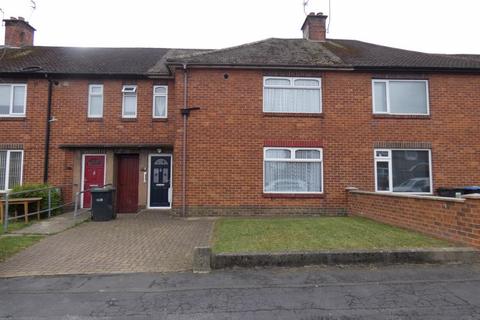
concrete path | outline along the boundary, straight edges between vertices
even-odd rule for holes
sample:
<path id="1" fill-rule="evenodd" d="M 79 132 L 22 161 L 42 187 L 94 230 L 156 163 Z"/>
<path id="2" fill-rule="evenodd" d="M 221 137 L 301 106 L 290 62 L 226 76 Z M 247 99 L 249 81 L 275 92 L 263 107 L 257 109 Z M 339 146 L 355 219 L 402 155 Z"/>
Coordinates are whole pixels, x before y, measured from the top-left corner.
<path id="1" fill-rule="evenodd" d="M 131 214 L 118 215 L 116 220 L 105 222 L 87 222 L 58 234 L 53 235 L 44 239 L 0 264 L 0 277 L 6 277 L 36 275 L 82 274 L 122 273 L 141 272 L 165 272 L 191 270 L 192 266 L 192 255 L 194 246 L 208 245 L 212 230 L 214 221 L 209 219 L 189 220 L 178 218 L 174 218 L 157 211 L 158 212 L 143 212 L 135 215 Z"/>
<path id="2" fill-rule="evenodd" d="M 256 319 L 295 320 L 399 320 L 403 319 L 440 320 L 467 320 L 480 319 L 480 269 L 478 265 L 407 265 L 376 268 L 372 267 L 272 269 L 222 271 L 209 274 L 176 273 L 162 274 L 139 274 L 96 276 L 33 277 L 0 279 L 0 319 L 38 319 L 42 320 L 71 319 L 133 319 L 137 320 L 150 319 L 168 320 L 215 319 L 243 320 Z"/>
<path id="3" fill-rule="evenodd" d="M 76 217 L 74 217 L 73 212 L 69 212 L 40 221 L 36 222 L 29 226 L 12 232 L 12 234 L 21 234 L 23 235 L 30 234 L 49 235 L 58 233 L 66 230 L 73 227 L 78 224 L 90 219 L 90 212 L 86 209 L 82 209 Z"/>

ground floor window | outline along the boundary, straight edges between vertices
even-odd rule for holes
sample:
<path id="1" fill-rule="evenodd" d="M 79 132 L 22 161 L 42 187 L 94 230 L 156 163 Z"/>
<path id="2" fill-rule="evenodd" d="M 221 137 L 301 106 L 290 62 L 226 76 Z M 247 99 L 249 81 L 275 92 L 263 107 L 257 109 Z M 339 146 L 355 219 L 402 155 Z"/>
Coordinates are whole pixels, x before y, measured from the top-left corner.
<path id="1" fill-rule="evenodd" d="M 0 150 L 0 191 L 3 191 L 11 189 L 17 185 L 21 184 L 22 177 L 23 163 L 23 151 L 19 150 Z"/>
<path id="2" fill-rule="evenodd" d="M 314 148 L 264 148 L 264 192 L 269 193 L 323 193 L 322 178 L 322 149 Z"/>
<path id="3" fill-rule="evenodd" d="M 423 193 L 432 193 L 431 156 L 430 150 L 411 150 L 389 149 L 375 149 L 375 183 L 377 192 L 400 192 Z"/>

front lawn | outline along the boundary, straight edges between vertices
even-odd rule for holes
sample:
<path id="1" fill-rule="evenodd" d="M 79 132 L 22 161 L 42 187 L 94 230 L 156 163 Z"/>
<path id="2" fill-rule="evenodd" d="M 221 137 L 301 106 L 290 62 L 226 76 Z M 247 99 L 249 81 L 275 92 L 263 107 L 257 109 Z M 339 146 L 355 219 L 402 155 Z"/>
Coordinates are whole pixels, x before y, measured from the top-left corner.
<path id="1" fill-rule="evenodd" d="M 31 225 L 33 223 L 31 222 L 26 223 L 24 222 L 9 222 L 8 227 L 8 232 L 10 232 L 18 230 L 26 227 Z M 4 233 L 3 224 L 1 224 L 0 227 L 0 235 L 2 235 Z"/>
<path id="2" fill-rule="evenodd" d="M 216 222 L 214 234 L 214 252 L 218 253 L 239 252 L 271 252 L 294 251 L 339 250 L 358 249 L 383 249 L 443 247 L 452 246 L 451 243 L 413 232 L 383 224 L 367 219 L 356 217 L 322 217 L 288 218 L 279 217 L 277 218 L 222 218 Z"/>
<path id="3" fill-rule="evenodd" d="M 0 239 L 0 262 L 5 260 L 5 259 L 18 252 L 32 245 L 44 237 L 42 236 L 2 236 Z"/>

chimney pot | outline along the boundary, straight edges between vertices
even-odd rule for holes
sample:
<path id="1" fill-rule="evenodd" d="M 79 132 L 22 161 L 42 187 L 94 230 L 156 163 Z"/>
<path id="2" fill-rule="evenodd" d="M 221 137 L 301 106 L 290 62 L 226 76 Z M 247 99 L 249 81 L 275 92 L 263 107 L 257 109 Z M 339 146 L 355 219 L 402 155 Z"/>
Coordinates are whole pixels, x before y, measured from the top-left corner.
<path id="1" fill-rule="evenodd" d="M 16 17 L 10 17 L 12 18 L 3 20 L 5 24 L 5 41 L 4 45 L 7 46 L 12 47 L 33 46 L 34 40 L 34 32 L 37 30 L 34 28 L 22 17 L 14 18 Z"/>
<path id="2" fill-rule="evenodd" d="M 312 12 L 306 18 L 303 24 L 301 29 L 303 33 L 303 38 L 307 40 L 314 41 L 322 42 L 326 41 L 326 21 L 328 17 L 321 12 L 319 12 L 316 14 Z"/>

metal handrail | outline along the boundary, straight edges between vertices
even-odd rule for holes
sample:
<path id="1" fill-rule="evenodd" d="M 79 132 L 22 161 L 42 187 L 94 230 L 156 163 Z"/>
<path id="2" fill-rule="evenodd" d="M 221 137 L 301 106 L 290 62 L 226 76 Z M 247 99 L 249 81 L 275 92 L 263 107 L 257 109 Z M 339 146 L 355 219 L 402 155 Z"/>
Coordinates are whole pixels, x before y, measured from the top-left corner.
<path id="1" fill-rule="evenodd" d="M 4 232 L 7 232 L 8 228 L 8 224 L 10 219 L 15 219 L 22 218 L 26 216 L 37 215 L 44 212 L 48 212 L 48 217 L 51 217 L 51 211 L 73 204 L 73 202 L 65 203 L 59 206 L 52 208 L 51 199 L 51 189 L 60 189 L 67 186 L 74 186 L 74 184 L 63 184 L 59 185 L 41 188 L 36 189 L 19 191 L 15 192 L 11 192 L 7 191 L 3 195 L 5 203 L 4 214 L 4 225 L 3 223 Z M 18 215 L 13 218 L 9 216 L 9 200 L 12 195 L 16 195 L 20 194 L 34 192 L 43 191 L 48 189 L 48 208 L 37 212 L 34 212 L 21 215 Z"/>
<path id="2" fill-rule="evenodd" d="M 13 192 L 6 191 L 4 194 L 8 194 L 9 196 L 19 194 L 32 192 L 48 190 L 49 189 L 55 189 L 60 188 L 66 186 L 73 186 L 73 184 L 64 184 L 62 185 L 54 186 L 42 188 L 36 189 L 28 190 Z"/>

